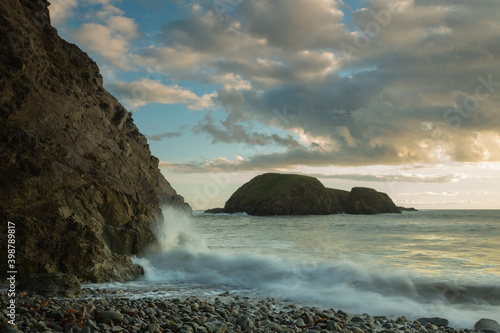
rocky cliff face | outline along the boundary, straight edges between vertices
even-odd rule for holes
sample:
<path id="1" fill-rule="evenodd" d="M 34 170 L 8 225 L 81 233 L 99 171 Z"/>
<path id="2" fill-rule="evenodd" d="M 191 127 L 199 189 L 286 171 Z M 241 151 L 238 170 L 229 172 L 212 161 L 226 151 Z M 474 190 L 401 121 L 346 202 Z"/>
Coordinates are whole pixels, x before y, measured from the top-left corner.
<path id="1" fill-rule="evenodd" d="M 266 216 L 273 215 L 321 215 L 341 213 L 360 214 L 401 213 L 388 195 L 369 188 L 353 188 L 350 192 L 336 189 L 325 188 L 316 178 L 304 176 L 269 173 L 257 176 L 237 190 L 226 203 L 224 209 L 217 209 L 206 211 L 210 213 L 230 213 L 245 212 L 250 215 Z"/>
<path id="2" fill-rule="evenodd" d="M 2 0 L 0 5 L 0 213 L 2 246 L 5 246 L 7 221 L 16 222 L 17 257 L 19 274 L 61 272 L 74 274 L 85 281 L 99 282 L 131 279 L 141 273 L 141 268 L 132 264 L 129 255 L 139 253 L 155 241 L 151 228 L 152 223 L 161 217 L 161 204 L 176 205 L 189 211 L 189 207 L 162 176 L 158 168 L 158 159 L 151 155 L 146 139 L 137 129 L 130 115 L 120 103 L 103 88 L 102 77 L 96 64 L 76 46 L 61 39 L 51 25 L 46 0 Z"/>

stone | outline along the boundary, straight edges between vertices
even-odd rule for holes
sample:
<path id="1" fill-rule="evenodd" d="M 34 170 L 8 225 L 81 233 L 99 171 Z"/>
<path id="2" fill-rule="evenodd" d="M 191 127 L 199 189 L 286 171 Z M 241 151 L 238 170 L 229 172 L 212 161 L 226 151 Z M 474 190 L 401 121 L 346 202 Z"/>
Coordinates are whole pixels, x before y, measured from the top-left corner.
<path id="1" fill-rule="evenodd" d="M 120 312 L 112 310 L 108 310 L 110 311 L 103 311 L 98 314 L 96 319 L 97 319 L 98 322 L 104 322 L 108 320 L 110 320 L 114 322 L 119 322 L 123 321 L 124 317 Z"/>
<path id="2" fill-rule="evenodd" d="M 216 333 L 223 333 L 227 331 L 228 327 L 226 324 L 218 321 L 213 321 L 211 322 L 205 322 L 203 325 L 206 327 L 209 332 Z"/>
<path id="3" fill-rule="evenodd" d="M 299 326 L 297 327 L 301 327 L 305 326 L 305 323 L 303 319 L 302 318 L 298 318 L 294 323 L 294 325 Z"/>
<path id="4" fill-rule="evenodd" d="M 327 326 L 330 331 L 341 331 L 341 328 L 338 323 L 332 320 L 328 320 L 330 321 L 327 321 Z"/>
<path id="5" fill-rule="evenodd" d="M 354 323 L 364 323 L 365 321 L 365 319 L 361 317 L 357 316 L 353 316 L 355 317 L 352 317 L 350 321 Z"/>
<path id="6" fill-rule="evenodd" d="M 156 333 L 160 332 L 160 324 L 156 324 L 156 323 L 154 324 L 149 324 L 146 326 L 146 330 L 150 333 Z"/>
<path id="7" fill-rule="evenodd" d="M 305 313 L 301 315 L 301 317 L 306 325 L 310 325 L 314 323 L 314 319 L 312 315 L 309 313 L 305 312 Z"/>
<path id="8" fill-rule="evenodd" d="M 83 282 L 125 281 L 137 278 L 144 271 L 132 263 L 130 256 L 140 253 L 158 243 L 150 227 L 162 217 L 162 206 L 173 206 L 189 214 L 193 211 L 163 177 L 158 167 L 159 160 L 151 154 L 146 137 L 140 133 L 128 111 L 103 86 L 103 79 L 95 62 L 77 46 L 60 39 L 56 29 L 51 26 L 47 0 L 1 0 L 0 5 L 0 70 L 2 74 L 0 108 L 0 215 L 3 221 L 11 221 L 16 224 L 16 261 L 22 263 L 18 268 L 19 277 L 37 273 L 52 273 L 59 272 L 73 274 Z M 2 276 L 8 271 L 6 260 L 1 260 L 0 266 Z M 7 223 L 0 223 L 0 234 L 7 234 Z M 2 253 L 6 253 L 6 242 L 0 242 Z"/>
<path id="9" fill-rule="evenodd" d="M 194 331 L 193 327 L 192 327 L 188 325 L 183 325 L 180 330 L 179 332 L 182 333 L 193 333 Z"/>
<path id="10" fill-rule="evenodd" d="M 55 321 L 59 321 L 65 316 L 59 311 L 48 311 L 45 316 L 46 318 L 50 318 L 54 320 Z"/>
<path id="11" fill-rule="evenodd" d="M 165 326 L 166 328 L 173 332 L 179 332 L 182 326 L 183 325 L 173 322 L 168 322 Z"/>
<path id="12" fill-rule="evenodd" d="M 449 322 L 447 319 L 443 318 L 436 317 L 433 317 L 429 318 L 421 318 L 417 319 L 418 322 L 425 326 L 426 325 L 429 323 L 438 327 L 444 327 L 448 326 Z"/>
<path id="13" fill-rule="evenodd" d="M 81 296 L 81 284 L 77 277 L 71 274 L 55 273 L 51 274 L 47 273 L 45 274 L 34 274 L 22 277 L 19 283 L 19 288 L 25 290 L 37 293 L 43 296 L 52 297 L 62 297 L 75 298 Z M 53 311 L 52 314 L 59 318 L 63 314 Z"/>
<path id="14" fill-rule="evenodd" d="M 251 323 L 251 319 L 247 316 L 245 315 L 241 315 L 236 318 L 236 324 L 240 326 L 243 329 L 245 329 L 249 327 Z"/>
<path id="15" fill-rule="evenodd" d="M 19 333 L 22 331 L 19 331 L 16 327 L 12 326 L 6 326 L 0 329 L 0 333 Z"/>
<path id="16" fill-rule="evenodd" d="M 482 319 L 475 323 L 474 327 L 476 331 L 487 333 L 496 333 L 500 332 L 500 325 L 497 321 L 490 319 L 486 318 L 482 318 Z"/>

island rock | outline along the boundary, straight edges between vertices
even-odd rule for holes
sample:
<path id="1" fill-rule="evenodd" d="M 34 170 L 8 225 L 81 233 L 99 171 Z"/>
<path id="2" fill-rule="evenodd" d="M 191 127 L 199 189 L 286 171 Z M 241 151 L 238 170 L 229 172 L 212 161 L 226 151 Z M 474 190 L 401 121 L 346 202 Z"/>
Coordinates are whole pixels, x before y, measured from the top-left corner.
<path id="1" fill-rule="evenodd" d="M 341 213 L 360 214 L 401 213 L 388 195 L 369 188 L 356 187 L 350 191 L 326 188 L 318 179 L 307 176 L 288 174 L 267 173 L 254 178 L 239 188 L 228 200 L 223 209 L 210 210 L 206 213 L 246 213 L 250 215 L 264 216 L 279 215 L 321 215 Z"/>

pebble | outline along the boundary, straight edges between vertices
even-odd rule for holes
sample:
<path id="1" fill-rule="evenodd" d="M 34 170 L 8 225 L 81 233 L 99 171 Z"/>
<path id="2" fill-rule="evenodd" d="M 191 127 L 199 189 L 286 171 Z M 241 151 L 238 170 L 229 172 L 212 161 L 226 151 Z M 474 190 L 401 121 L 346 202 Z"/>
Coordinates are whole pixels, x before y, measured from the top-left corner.
<path id="1" fill-rule="evenodd" d="M 474 333 L 474 330 L 450 328 L 447 320 L 439 317 L 423 318 L 413 321 L 405 317 L 389 318 L 384 316 L 356 315 L 333 309 L 323 310 L 313 307 L 300 307 L 287 301 L 280 302 L 274 299 L 252 299 L 231 293 L 222 293 L 215 298 L 180 297 L 171 299 L 163 297 L 135 299 L 126 297 L 133 293 L 129 290 L 118 290 L 90 289 L 84 288 L 82 299 L 61 299 L 57 302 L 65 307 L 64 309 L 51 299 L 27 293 L 23 297 L 22 311 L 18 313 L 17 328 L 6 325 L 6 317 L 0 312 L 0 333 L 23 332 L 49 332 L 54 331 L 80 333 L 111 332 L 188 333 L 240 333 L 245 332 L 260 333 L 327 333 L 331 332 L 352 333 Z M 480 319 L 474 329 L 480 333 L 500 333 L 500 326 L 496 321 L 489 319 Z M 6 295 L 0 293 L 0 303 L 6 302 Z"/>
<path id="2" fill-rule="evenodd" d="M 116 311 L 102 311 L 104 312 L 100 312 L 97 316 L 97 321 L 99 322 L 103 322 L 109 320 L 116 322 L 120 322 L 123 321 L 124 317 L 120 312 Z"/>

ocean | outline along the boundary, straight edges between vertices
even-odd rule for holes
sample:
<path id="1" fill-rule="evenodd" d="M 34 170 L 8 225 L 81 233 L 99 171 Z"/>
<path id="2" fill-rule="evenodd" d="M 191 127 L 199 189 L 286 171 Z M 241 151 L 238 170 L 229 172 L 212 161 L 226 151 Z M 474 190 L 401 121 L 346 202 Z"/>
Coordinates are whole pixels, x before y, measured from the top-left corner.
<path id="1" fill-rule="evenodd" d="M 195 212 L 194 217 L 189 217 L 170 209 L 164 209 L 165 220 L 158 225 L 157 234 L 163 247 L 133 260 L 145 267 L 145 277 L 129 283 L 105 285 L 116 288 L 132 288 L 137 296 L 178 297 L 188 296 L 213 297 L 228 292 L 252 298 L 273 298 L 307 306 L 338 309 L 355 314 L 383 315 L 392 317 L 405 316 L 409 319 L 438 316 L 448 319 L 452 327 L 471 328 L 481 317 L 500 321 L 500 210 L 430 210 L 368 216 L 350 215 L 257 217 L 244 214 L 216 215 Z"/>

